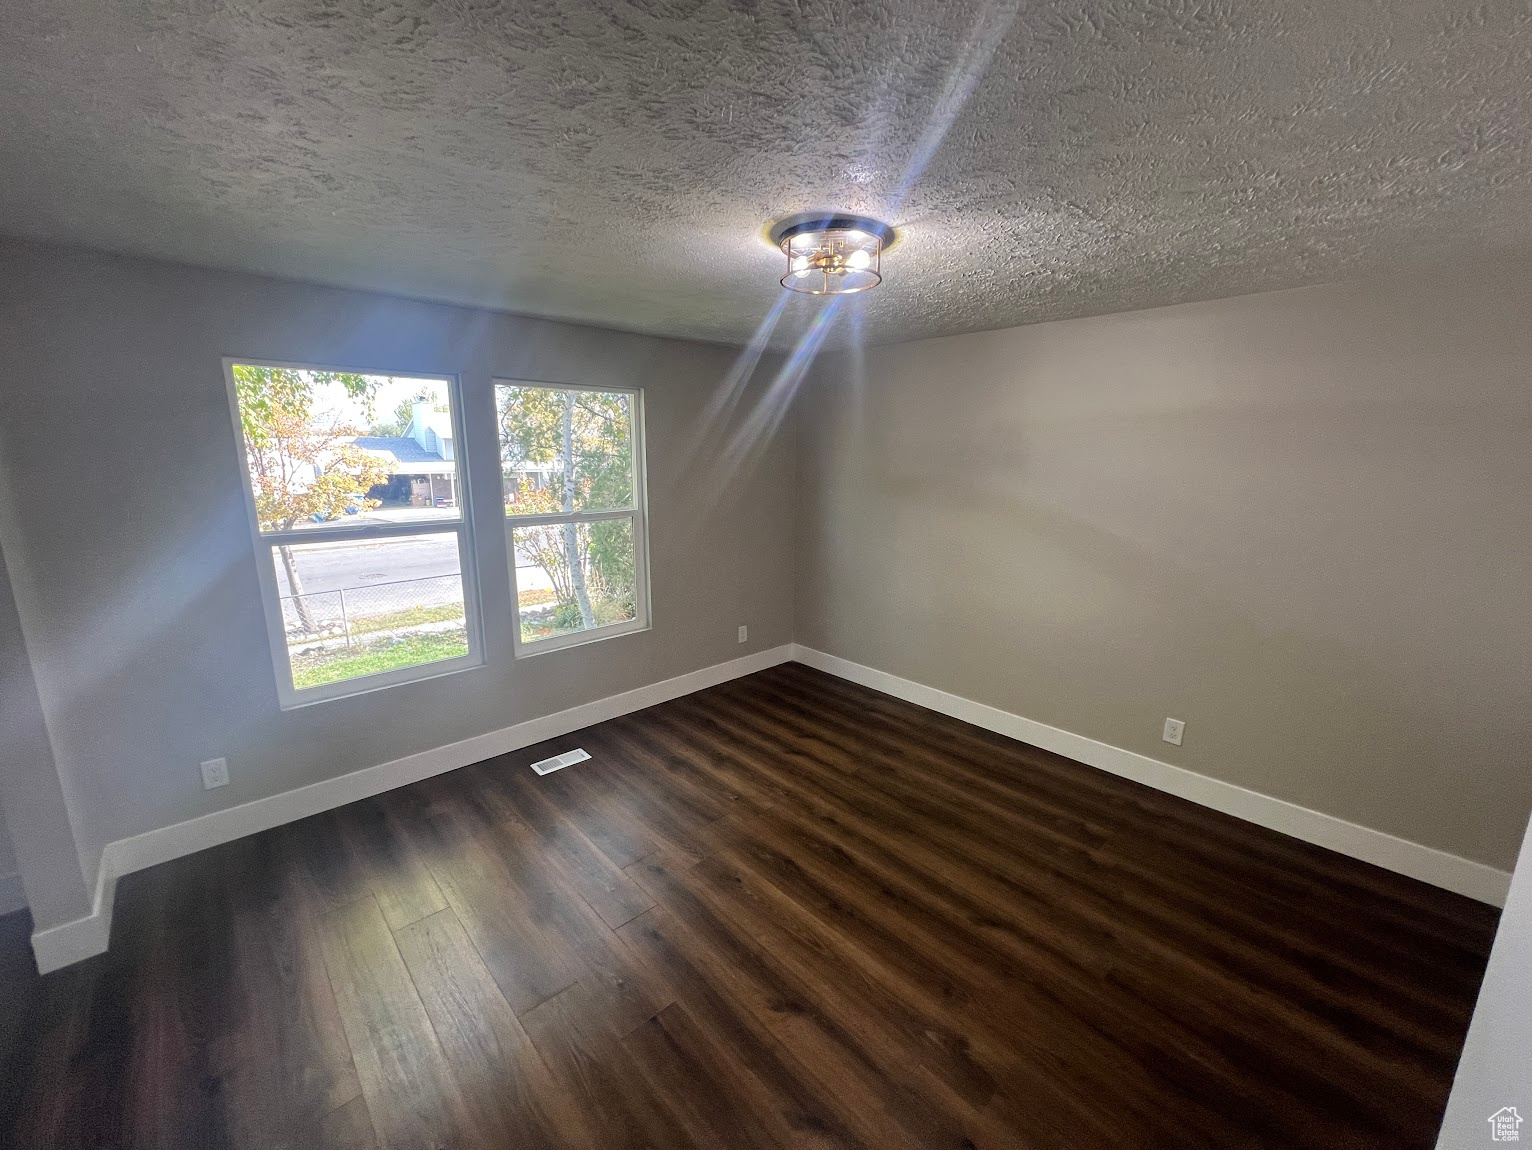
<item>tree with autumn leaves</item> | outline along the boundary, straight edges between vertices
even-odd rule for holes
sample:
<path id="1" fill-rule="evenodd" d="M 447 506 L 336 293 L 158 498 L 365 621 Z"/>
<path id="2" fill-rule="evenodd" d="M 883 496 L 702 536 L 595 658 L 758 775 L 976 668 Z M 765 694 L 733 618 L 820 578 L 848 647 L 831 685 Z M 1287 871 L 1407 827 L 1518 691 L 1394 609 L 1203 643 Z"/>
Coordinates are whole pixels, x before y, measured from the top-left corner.
<path id="1" fill-rule="evenodd" d="M 503 462 L 509 470 L 521 463 L 560 463 L 552 485 L 542 488 L 523 484 L 513 495 L 513 513 L 532 514 L 619 509 L 634 505 L 631 400 L 627 394 L 531 387 L 502 386 L 497 393 Z M 629 520 L 589 522 L 582 531 L 576 523 L 518 526 L 516 542 L 548 575 L 559 603 L 575 605 L 586 630 L 600 622 L 593 598 L 629 596 L 633 586 L 633 544 Z"/>
<path id="2" fill-rule="evenodd" d="M 367 404 L 379 381 L 359 374 L 236 364 L 232 370 L 259 526 L 262 531 L 287 531 L 308 520 L 324 520 L 379 506 L 365 494 L 389 477 L 383 462 L 350 442 L 363 431 L 347 423 L 342 413 L 316 410 L 316 388 L 337 384 L 348 398 Z M 300 620 L 307 631 L 315 628 L 290 546 L 277 547 Z"/>

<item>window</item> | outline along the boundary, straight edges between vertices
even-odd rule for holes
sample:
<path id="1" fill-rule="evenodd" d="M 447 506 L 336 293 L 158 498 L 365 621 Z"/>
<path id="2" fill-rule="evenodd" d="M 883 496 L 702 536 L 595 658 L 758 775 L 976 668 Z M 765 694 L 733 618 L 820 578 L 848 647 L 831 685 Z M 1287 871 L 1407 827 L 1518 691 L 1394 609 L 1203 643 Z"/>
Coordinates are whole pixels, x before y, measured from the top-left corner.
<path id="1" fill-rule="evenodd" d="M 528 655 L 648 627 L 648 592 L 641 392 L 498 381 L 495 388 L 508 545 L 518 610 L 517 655 Z"/>
<path id="2" fill-rule="evenodd" d="M 481 663 L 468 527 L 464 516 L 455 381 L 449 378 L 387 375 L 287 365 L 226 361 L 280 700 L 288 708 L 463 669 Z"/>

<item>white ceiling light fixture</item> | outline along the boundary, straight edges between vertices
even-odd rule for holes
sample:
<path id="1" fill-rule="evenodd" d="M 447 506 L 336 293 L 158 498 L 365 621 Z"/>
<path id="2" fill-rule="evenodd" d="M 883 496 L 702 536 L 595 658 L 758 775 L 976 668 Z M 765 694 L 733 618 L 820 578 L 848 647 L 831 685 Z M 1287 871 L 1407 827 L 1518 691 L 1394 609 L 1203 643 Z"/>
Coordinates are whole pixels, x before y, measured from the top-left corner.
<path id="1" fill-rule="evenodd" d="M 851 294 L 869 290 L 882 282 L 881 255 L 894 239 L 894 231 L 889 225 L 867 217 L 837 214 L 793 217 L 780 222 L 771 229 L 770 237 L 787 258 L 787 271 L 780 281 L 783 287 L 806 294 L 817 295 Z"/>

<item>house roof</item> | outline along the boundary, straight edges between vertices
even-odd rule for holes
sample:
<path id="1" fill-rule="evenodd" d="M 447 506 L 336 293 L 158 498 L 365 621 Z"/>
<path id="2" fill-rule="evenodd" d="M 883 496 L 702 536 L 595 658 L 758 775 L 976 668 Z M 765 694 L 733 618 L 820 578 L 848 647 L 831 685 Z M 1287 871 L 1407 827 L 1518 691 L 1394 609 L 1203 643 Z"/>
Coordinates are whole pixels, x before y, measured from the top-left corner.
<path id="1" fill-rule="evenodd" d="M 381 456 L 389 467 L 397 474 L 434 474 L 447 473 L 454 470 L 454 464 L 444 459 L 439 453 L 428 451 L 411 437 L 359 436 L 352 439 L 353 445 L 373 455 Z"/>

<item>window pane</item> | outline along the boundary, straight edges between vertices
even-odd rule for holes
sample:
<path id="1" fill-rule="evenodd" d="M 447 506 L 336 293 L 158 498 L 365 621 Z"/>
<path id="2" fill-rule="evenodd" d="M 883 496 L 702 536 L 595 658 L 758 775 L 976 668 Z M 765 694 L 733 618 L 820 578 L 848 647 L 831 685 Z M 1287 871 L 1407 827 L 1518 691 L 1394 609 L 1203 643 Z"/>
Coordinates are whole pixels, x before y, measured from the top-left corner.
<path id="1" fill-rule="evenodd" d="M 469 650 L 458 535 L 453 531 L 378 541 L 302 544 L 271 547 L 293 682 L 297 690 L 468 655 Z"/>
<path id="2" fill-rule="evenodd" d="M 576 511 L 620 510 L 635 507 L 633 452 L 633 396 L 623 392 L 599 392 L 499 384 L 495 385 L 501 448 L 504 503 L 508 516 Z"/>
<path id="3" fill-rule="evenodd" d="M 237 364 L 232 370 L 251 483 L 261 532 L 323 529 L 327 526 L 457 519 L 460 490 L 448 383 L 445 379 L 375 375 Z"/>
<path id="4" fill-rule="evenodd" d="M 636 619 L 634 524 L 630 517 L 589 523 L 512 527 L 522 643 L 530 643 Z"/>

